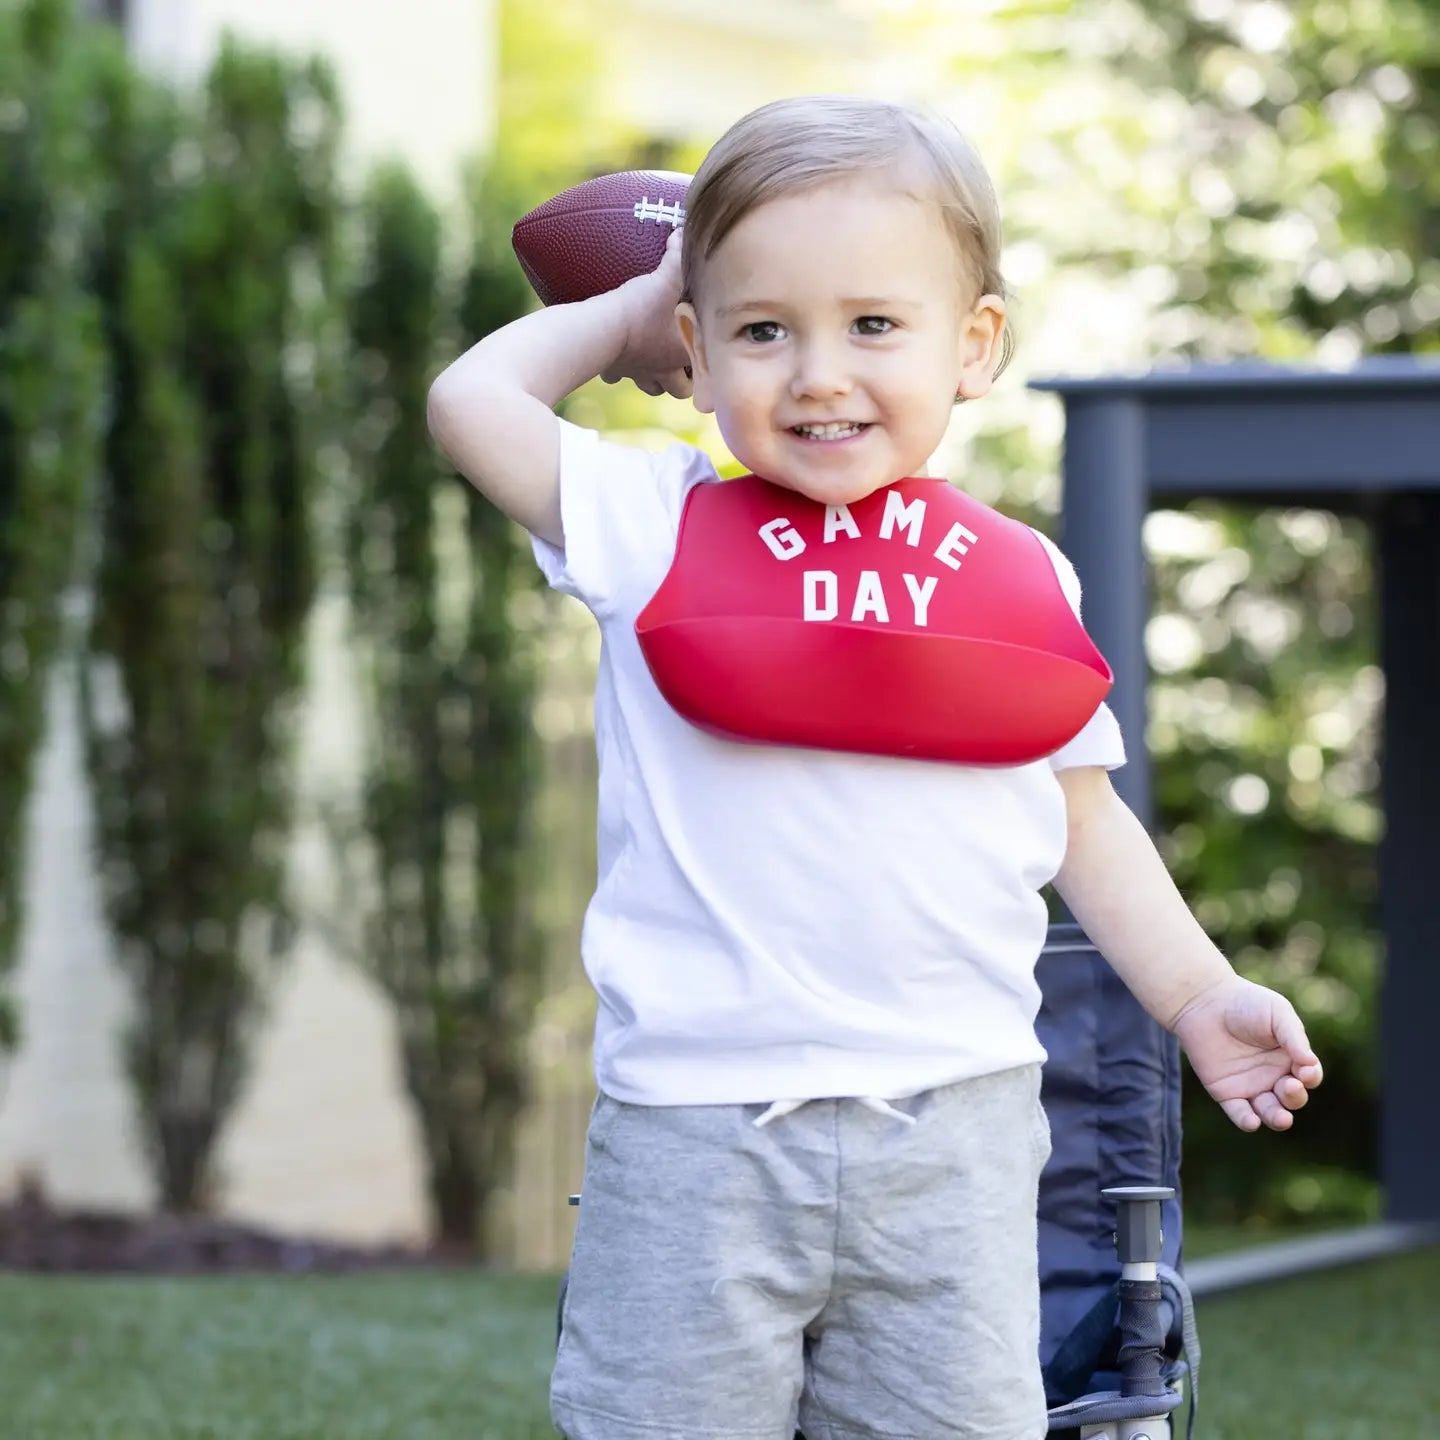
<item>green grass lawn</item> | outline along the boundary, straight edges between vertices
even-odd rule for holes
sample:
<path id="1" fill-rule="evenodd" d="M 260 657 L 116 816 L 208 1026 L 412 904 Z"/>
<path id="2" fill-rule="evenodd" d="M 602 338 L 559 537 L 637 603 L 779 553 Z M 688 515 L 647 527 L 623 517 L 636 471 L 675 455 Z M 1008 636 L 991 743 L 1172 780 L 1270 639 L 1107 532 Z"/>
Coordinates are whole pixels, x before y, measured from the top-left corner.
<path id="1" fill-rule="evenodd" d="M 554 1440 L 544 1402 L 553 1337 L 555 1283 L 550 1279 L 476 1274 L 400 1274 L 362 1277 L 151 1279 L 0 1277 L 0 1435 L 6 1440 L 383 1440 Z"/>
<path id="2" fill-rule="evenodd" d="M 403 1440 L 525 1440 L 553 1436 L 546 1419 L 545 1388 L 552 1343 L 554 1281 L 532 1277 L 409 1274 L 342 1278 L 96 1279 L 0 1276 L 0 1440 Z M 1199 1319 L 1205 1355 L 1197 1440 L 1440 1440 L 1440 1248 L 1203 1301 Z"/>

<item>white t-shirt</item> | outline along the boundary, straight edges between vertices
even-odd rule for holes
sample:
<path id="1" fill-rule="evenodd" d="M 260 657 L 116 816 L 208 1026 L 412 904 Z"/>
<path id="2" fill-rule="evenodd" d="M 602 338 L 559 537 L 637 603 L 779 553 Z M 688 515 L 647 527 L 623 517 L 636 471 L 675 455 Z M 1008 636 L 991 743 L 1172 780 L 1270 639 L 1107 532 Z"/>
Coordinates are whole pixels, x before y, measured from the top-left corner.
<path id="1" fill-rule="evenodd" d="M 611 1097 L 637 1104 L 741 1103 L 839 1096 L 897 1097 L 1045 1058 L 1032 1026 L 1040 999 L 1033 972 L 1048 922 L 1040 891 L 1061 865 L 1066 841 L 1065 803 L 1055 770 L 1080 765 L 1119 766 L 1125 759 L 1119 728 L 1103 705 L 1078 736 L 1048 760 L 1003 769 L 732 742 L 702 731 L 677 715 L 657 690 L 638 645 L 634 621 L 670 568 L 686 494 L 694 485 L 718 480 L 708 457 L 680 443 L 657 455 L 605 442 L 593 432 L 562 422 L 561 497 L 565 549 L 534 539 L 536 557 L 551 585 L 587 604 L 603 632 L 594 713 L 599 764 L 597 888 L 583 923 L 582 958 L 599 1000 L 594 1055 L 597 1083 Z M 1066 593 L 1078 610 L 1079 584 L 1068 561 L 1046 540 Z"/>

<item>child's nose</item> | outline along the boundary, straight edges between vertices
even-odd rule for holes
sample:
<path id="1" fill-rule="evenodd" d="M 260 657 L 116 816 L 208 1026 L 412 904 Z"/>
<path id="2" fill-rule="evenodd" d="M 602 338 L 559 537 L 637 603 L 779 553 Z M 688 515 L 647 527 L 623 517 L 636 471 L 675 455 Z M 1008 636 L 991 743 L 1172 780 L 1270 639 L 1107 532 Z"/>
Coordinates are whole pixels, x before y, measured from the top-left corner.
<path id="1" fill-rule="evenodd" d="M 813 342 L 799 349 L 791 385 L 792 398 L 823 398 L 846 394 L 851 387 L 849 371 L 842 353 L 834 346 Z"/>

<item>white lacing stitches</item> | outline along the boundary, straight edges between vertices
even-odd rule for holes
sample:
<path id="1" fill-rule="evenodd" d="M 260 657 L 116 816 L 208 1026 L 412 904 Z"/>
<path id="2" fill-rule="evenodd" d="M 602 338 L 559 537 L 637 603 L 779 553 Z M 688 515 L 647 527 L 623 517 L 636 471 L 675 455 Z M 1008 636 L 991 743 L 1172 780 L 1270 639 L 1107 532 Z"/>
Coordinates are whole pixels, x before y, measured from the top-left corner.
<path id="1" fill-rule="evenodd" d="M 652 201 L 645 195 L 634 207 L 634 217 L 642 223 L 651 222 L 678 227 L 684 224 L 686 216 L 685 207 L 679 202 L 666 203 L 662 200 Z"/>
<path id="2" fill-rule="evenodd" d="M 793 1113 L 812 1101 L 808 1099 L 776 1100 L 753 1122 L 754 1128 L 761 1128 L 776 1120 Z M 888 1101 L 877 1097 L 856 1097 L 859 1104 L 873 1112 L 891 1117 L 910 1127 L 917 1123 L 915 1117 L 900 1110 Z"/>

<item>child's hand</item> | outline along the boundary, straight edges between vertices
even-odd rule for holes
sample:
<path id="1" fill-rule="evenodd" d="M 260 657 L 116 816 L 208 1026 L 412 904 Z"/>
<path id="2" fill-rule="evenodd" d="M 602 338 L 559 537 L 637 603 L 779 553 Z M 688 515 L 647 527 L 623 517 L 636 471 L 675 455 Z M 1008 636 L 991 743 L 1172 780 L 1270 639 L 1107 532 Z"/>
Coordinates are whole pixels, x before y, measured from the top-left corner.
<path id="1" fill-rule="evenodd" d="M 655 271 L 627 282 L 613 293 L 623 301 L 626 326 L 625 348 L 601 376 L 608 384 L 629 378 L 650 395 L 667 393 L 682 399 L 692 394 L 693 386 L 686 368 L 689 360 L 674 313 L 681 294 L 681 231 L 676 227 L 669 239 L 664 257 Z"/>
<path id="2" fill-rule="evenodd" d="M 1237 1127 L 1252 1132 L 1265 1125 L 1274 1130 L 1288 1129 L 1293 1123 L 1293 1112 L 1306 1104 L 1309 1091 L 1321 1083 L 1322 1066 L 1309 1045 L 1302 1022 L 1284 996 L 1233 975 L 1204 992 L 1182 1013 L 1174 1028 L 1198 1077 Z"/>

